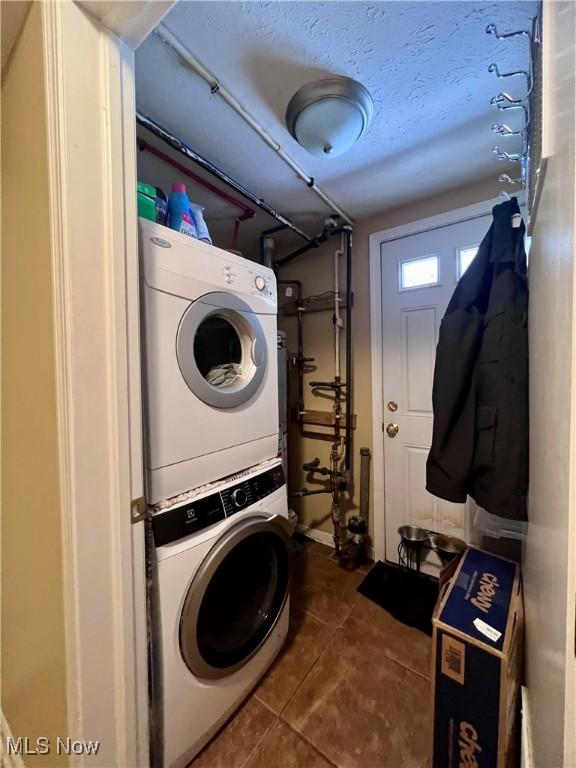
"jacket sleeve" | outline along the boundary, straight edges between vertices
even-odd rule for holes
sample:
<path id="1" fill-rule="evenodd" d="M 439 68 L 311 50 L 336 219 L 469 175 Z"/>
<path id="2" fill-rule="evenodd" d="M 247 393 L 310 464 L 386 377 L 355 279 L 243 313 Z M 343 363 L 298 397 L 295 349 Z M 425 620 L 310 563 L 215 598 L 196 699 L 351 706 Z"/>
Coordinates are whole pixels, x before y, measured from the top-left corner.
<path id="1" fill-rule="evenodd" d="M 434 417 L 432 445 L 428 457 L 426 471 L 426 488 L 432 494 L 452 502 L 461 503 L 466 501 L 468 478 L 471 468 L 474 449 L 475 421 L 475 397 L 474 374 L 476 362 L 482 338 L 483 317 L 476 307 L 456 309 L 445 316 L 441 323 L 437 350 L 432 394 Z"/>

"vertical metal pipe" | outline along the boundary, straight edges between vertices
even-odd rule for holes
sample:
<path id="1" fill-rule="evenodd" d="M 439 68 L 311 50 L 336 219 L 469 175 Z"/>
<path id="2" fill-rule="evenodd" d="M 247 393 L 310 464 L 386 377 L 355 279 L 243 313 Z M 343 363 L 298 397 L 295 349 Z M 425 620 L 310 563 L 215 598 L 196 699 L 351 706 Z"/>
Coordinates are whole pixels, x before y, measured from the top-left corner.
<path id="1" fill-rule="evenodd" d="M 304 308 L 302 302 L 302 297 L 299 292 L 297 311 L 298 351 L 298 411 L 297 415 L 300 431 L 302 431 L 304 425 L 302 416 L 304 409 L 304 368 L 305 362 L 304 358 L 303 325 L 303 318 Z"/>
<path id="2" fill-rule="evenodd" d="M 275 251 L 275 241 L 273 237 L 263 237 L 261 241 L 262 244 L 261 249 L 261 263 L 265 266 L 269 268 L 273 268 L 273 258 Z"/>
<path id="3" fill-rule="evenodd" d="M 359 509 L 361 518 L 368 524 L 369 506 L 370 471 L 371 455 L 370 448 L 362 447 L 360 450 L 361 461 L 360 474 L 360 494 Z"/>
<path id="4" fill-rule="evenodd" d="M 352 302 L 353 298 L 352 287 L 352 229 L 345 229 L 346 249 L 346 389 L 345 406 L 346 410 L 345 433 L 345 458 L 344 463 L 346 471 L 350 471 L 352 464 L 352 430 L 353 402 L 352 337 Z"/>
<path id="5" fill-rule="evenodd" d="M 237 218 L 234 223 L 233 233 L 232 240 L 232 248 L 237 249 L 239 237 L 240 225 L 240 219 Z"/>

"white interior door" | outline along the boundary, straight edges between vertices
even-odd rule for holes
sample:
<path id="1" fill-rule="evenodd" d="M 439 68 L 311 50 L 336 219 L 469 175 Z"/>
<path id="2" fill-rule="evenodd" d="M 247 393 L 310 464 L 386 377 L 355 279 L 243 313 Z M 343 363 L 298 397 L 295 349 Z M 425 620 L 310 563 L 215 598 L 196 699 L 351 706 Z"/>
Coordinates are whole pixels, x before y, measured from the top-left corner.
<path id="1" fill-rule="evenodd" d="M 432 387 L 436 347 L 440 322 L 460 276 L 468 265 L 491 223 L 491 214 L 481 217 L 381 243 L 382 307 L 383 423 L 385 490 L 386 560 L 397 562 L 399 538 L 397 530 L 400 525 L 411 524 L 468 540 L 470 522 L 469 503 L 455 504 L 437 498 L 426 491 L 426 461 L 432 439 Z M 428 553 L 423 569 L 432 573 L 437 572 L 440 562 L 433 553 Z"/>

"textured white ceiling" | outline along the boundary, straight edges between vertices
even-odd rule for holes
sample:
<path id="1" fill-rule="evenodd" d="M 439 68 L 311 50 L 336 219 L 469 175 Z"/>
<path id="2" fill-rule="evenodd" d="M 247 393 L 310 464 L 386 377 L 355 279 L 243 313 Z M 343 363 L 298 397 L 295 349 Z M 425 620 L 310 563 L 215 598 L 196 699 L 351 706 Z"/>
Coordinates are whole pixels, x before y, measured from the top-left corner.
<path id="1" fill-rule="evenodd" d="M 501 42 L 485 32 L 486 24 L 494 21 L 502 31 L 529 27 L 537 3 L 508 0 L 497 2 L 357 2 L 179 2 L 164 22 L 209 69 L 240 99 L 268 130 L 342 207 L 358 219 L 415 199 L 507 170 L 490 153 L 496 137 L 489 130 L 499 113 L 488 101 L 503 86 L 512 91 L 515 85 L 486 72 L 489 64 L 496 60 L 502 71 L 527 67 L 528 47 L 525 37 Z M 325 215 L 327 209 L 237 115 L 154 34 L 137 51 L 137 100 L 140 108 L 266 200 L 297 219 Z M 314 158 L 298 146 L 284 126 L 284 112 L 291 95 L 304 83 L 332 73 L 358 78 L 370 91 L 375 103 L 375 116 L 367 133 L 349 153 L 334 159 Z"/>

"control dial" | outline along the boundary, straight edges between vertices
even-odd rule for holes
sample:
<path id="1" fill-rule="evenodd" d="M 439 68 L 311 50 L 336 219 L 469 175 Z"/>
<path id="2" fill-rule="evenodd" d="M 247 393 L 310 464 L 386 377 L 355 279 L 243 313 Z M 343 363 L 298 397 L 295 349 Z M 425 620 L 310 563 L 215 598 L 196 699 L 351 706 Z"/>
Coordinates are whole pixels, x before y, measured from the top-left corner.
<path id="1" fill-rule="evenodd" d="M 234 504 L 237 508 L 241 508 L 246 504 L 247 500 L 247 495 L 245 490 L 241 488 L 237 488 L 232 492 L 231 497 Z"/>
<path id="2" fill-rule="evenodd" d="M 260 275 L 257 275 L 254 282 L 256 288 L 258 291 L 262 291 L 265 289 L 266 285 L 265 279 Z"/>

